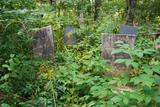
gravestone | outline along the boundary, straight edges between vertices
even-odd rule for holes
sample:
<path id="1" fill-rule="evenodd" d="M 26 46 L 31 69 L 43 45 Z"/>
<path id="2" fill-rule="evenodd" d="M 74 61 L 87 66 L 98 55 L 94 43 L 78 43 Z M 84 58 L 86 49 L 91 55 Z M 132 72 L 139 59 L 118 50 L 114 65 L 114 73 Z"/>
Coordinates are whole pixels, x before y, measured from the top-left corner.
<path id="1" fill-rule="evenodd" d="M 107 60 L 108 64 L 113 65 L 115 65 L 114 62 L 116 59 L 130 58 L 129 57 L 127 54 L 117 54 L 111 55 L 112 50 L 117 48 L 116 44 L 114 43 L 118 41 L 123 41 L 125 43 L 129 44 L 130 49 L 131 48 L 134 48 L 135 38 L 136 40 L 136 35 L 130 34 L 111 34 L 103 33 L 102 36 L 102 52 L 101 54 L 104 59 Z"/>
<path id="2" fill-rule="evenodd" d="M 75 29 L 73 25 L 66 25 L 64 29 L 64 40 L 65 44 L 72 45 L 70 44 L 75 44 L 76 42 L 76 36 Z"/>
<path id="3" fill-rule="evenodd" d="M 34 56 L 36 56 L 44 58 L 49 58 L 53 56 L 54 52 L 54 47 L 53 36 L 52 27 L 50 26 L 46 26 L 48 27 L 38 28 L 39 29 L 34 29 L 33 34 L 33 43 L 32 48 L 33 46 L 33 52 Z"/>
<path id="4" fill-rule="evenodd" d="M 131 34 L 136 35 L 138 31 L 138 28 L 133 26 L 123 25 L 121 25 L 120 28 L 120 34 Z"/>

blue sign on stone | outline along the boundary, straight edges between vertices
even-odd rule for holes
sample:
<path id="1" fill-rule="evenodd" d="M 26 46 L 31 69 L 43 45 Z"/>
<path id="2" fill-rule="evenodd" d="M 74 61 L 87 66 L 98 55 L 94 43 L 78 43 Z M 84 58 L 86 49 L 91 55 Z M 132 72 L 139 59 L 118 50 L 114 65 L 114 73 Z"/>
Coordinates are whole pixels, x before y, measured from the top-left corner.
<path id="1" fill-rule="evenodd" d="M 138 31 L 138 28 L 133 26 L 123 25 L 121 25 L 120 28 L 120 34 L 129 34 L 136 35 Z"/>
<path id="2" fill-rule="evenodd" d="M 76 36 L 75 29 L 73 25 L 66 25 L 64 29 L 64 42 L 67 44 L 75 44 L 76 42 Z"/>

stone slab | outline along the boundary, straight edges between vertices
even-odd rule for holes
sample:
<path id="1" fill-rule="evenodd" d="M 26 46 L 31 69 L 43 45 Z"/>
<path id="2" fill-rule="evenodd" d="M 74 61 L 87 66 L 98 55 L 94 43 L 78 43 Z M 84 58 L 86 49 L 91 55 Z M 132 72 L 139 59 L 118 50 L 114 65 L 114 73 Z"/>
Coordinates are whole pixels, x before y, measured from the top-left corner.
<path id="1" fill-rule="evenodd" d="M 46 26 L 46 27 L 35 29 L 33 32 L 33 43 L 32 48 L 33 46 L 33 52 L 34 56 L 43 57 L 41 58 L 46 58 L 53 57 L 54 53 L 54 45 L 53 36 L 52 27 L 50 26 Z"/>
<path id="2" fill-rule="evenodd" d="M 76 42 L 76 36 L 75 29 L 73 25 L 66 25 L 64 29 L 64 40 L 65 44 L 75 44 Z"/>
<path id="3" fill-rule="evenodd" d="M 120 34 L 131 34 L 135 36 L 136 36 L 137 32 L 138 32 L 138 28 L 133 26 L 123 25 L 121 25 L 120 28 Z"/>
<path id="4" fill-rule="evenodd" d="M 130 57 L 126 54 L 117 54 L 111 55 L 111 53 L 113 50 L 114 49 L 118 48 L 117 47 L 115 43 L 117 41 L 123 41 L 125 43 L 129 44 L 130 49 L 131 48 L 134 48 L 134 45 L 136 37 L 135 35 L 127 34 L 111 34 L 103 33 L 102 36 L 102 51 L 101 55 L 108 63 L 113 65 L 115 60 L 118 59 L 128 58 Z"/>

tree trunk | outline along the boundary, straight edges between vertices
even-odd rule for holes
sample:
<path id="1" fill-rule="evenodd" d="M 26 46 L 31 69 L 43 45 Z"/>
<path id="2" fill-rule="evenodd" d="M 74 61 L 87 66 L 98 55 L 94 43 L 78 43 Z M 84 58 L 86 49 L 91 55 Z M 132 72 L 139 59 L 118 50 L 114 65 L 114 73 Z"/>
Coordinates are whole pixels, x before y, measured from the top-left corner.
<path id="1" fill-rule="evenodd" d="M 101 0 L 95 0 L 95 4 L 94 8 L 95 6 L 94 17 L 95 22 L 98 18 L 99 16 L 99 14 L 101 4 Z"/>
<path id="2" fill-rule="evenodd" d="M 53 0 L 49 0 L 50 5 L 52 5 Z"/>
<path id="3" fill-rule="evenodd" d="M 80 24 L 81 29 L 82 28 L 84 24 L 84 13 L 82 11 L 80 14 L 80 20 L 79 18 Z"/>
<path id="4" fill-rule="evenodd" d="M 125 24 L 126 24 L 132 23 L 133 25 L 134 14 L 134 10 L 136 6 L 136 0 L 126 0 L 126 19 Z"/>
<path id="5" fill-rule="evenodd" d="M 56 15 L 56 0 L 49 0 L 50 5 L 53 5 L 54 3 L 54 11 Z"/>
<path id="6" fill-rule="evenodd" d="M 54 4 L 54 11 L 56 15 L 56 0 L 53 0 Z"/>

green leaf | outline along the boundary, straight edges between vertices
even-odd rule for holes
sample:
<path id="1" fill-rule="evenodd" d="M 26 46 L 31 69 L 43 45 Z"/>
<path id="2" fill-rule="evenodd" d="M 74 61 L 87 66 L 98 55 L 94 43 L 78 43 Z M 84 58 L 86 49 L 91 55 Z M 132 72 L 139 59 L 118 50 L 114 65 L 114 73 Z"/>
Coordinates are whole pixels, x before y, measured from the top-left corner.
<path id="1" fill-rule="evenodd" d="M 132 62 L 131 65 L 132 67 L 137 68 L 138 68 L 139 64 L 136 62 Z"/>
<path id="2" fill-rule="evenodd" d="M 139 57 L 140 58 L 144 57 L 143 56 L 143 54 L 142 50 L 138 50 L 138 49 L 134 51 L 133 50 L 133 54 Z"/>
<path id="3" fill-rule="evenodd" d="M 147 65 L 143 67 L 143 71 L 149 75 L 152 75 L 153 74 L 153 70 L 150 68 L 151 67 Z"/>
<path id="4" fill-rule="evenodd" d="M 132 105 L 129 107 L 138 107 L 136 105 Z"/>
<path id="5" fill-rule="evenodd" d="M 10 56 L 11 58 L 15 57 L 15 54 L 11 54 Z"/>
<path id="6" fill-rule="evenodd" d="M 124 51 L 121 49 L 114 49 L 113 51 L 112 49 L 111 55 L 121 53 Z"/>
<path id="7" fill-rule="evenodd" d="M 2 67 L 5 68 L 6 68 L 10 71 L 12 71 L 12 69 L 9 65 L 5 64 L 3 64 Z"/>
<path id="8" fill-rule="evenodd" d="M 124 44 L 124 42 L 120 40 L 119 40 L 114 43 L 118 44 Z"/>
<path id="9" fill-rule="evenodd" d="M 130 81 L 131 82 L 132 82 L 136 85 L 140 83 L 142 84 L 142 86 L 148 85 L 146 86 L 150 87 L 155 83 L 155 79 L 152 77 L 146 74 L 142 74 L 137 77 L 132 78 Z"/>
<path id="10" fill-rule="evenodd" d="M 146 105 L 150 103 L 151 101 L 151 97 L 150 96 L 146 96 L 145 99 L 145 103 Z"/>
<path id="11" fill-rule="evenodd" d="M 111 102 L 112 101 L 115 103 L 123 101 L 121 100 L 123 99 L 119 96 L 114 96 L 116 97 L 111 98 Z"/>
<path id="12" fill-rule="evenodd" d="M 136 92 L 132 92 L 134 93 L 130 93 L 130 98 L 135 99 L 139 102 L 145 101 L 144 100 L 145 96 L 142 95 Z"/>
<path id="13" fill-rule="evenodd" d="M 88 107 L 94 106 L 96 103 L 96 101 L 91 101 L 88 105 Z"/>
<path id="14" fill-rule="evenodd" d="M 125 65 L 128 66 L 132 65 L 133 61 L 132 59 L 125 59 Z"/>
<path id="15" fill-rule="evenodd" d="M 11 107 L 9 104 L 3 103 L 2 102 L 1 107 Z"/>
<path id="16" fill-rule="evenodd" d="M 152 70 L 157 73 L 160 74 L 160 65 L 156 65 L 152 67 Z"/>
<path id="17" fill-rule="evenodd" d="M 124 59 L 118 59 L 114 62 L 117 63 L 125 63 L 127 61 Z"/>
<path id="18" fill-rule="evenodd" d="M 128 101 L 129 102 L 127 98 L 125 96 L 123 99 L 123 103 L 126 105 L 128 105 Z"/>
<path id="19" fill-rule="evenodd" d="M 142 81 L 137 77 L 133 77 L 135 78 L 131 78 L 130 82 L 132 82 L 136 85 L 140 83 Z"/>
<path id="20" fill-rule="evenodd" d="M 117 107 L 112 101 L 108 101 L 107 104 L 107 106 L 105 107 Z"/>
<path id="21" fill-rule="evenodd" d="M 149 55 L 154 53 L 156 51 L 153 49 L 146 49 L 142 52 L 145 54 L 148 54 Z"/>
<path id="22" fill-rule="evenodd" d="M 160 85 L 160 77 L 157 75 L 155 75 L 155 78 L 156 84 Z"/>
<path id="23" fill-rule="evenodd" d="M 140 78 L 143 85 L 148 85 L 146 86 L 150 87 L 154 84 L 152 83 L 156 83 L 155 82 L 154 78 L 153 78 L 146 74 L 143 74 L 138 77 Z"/>
<path id="24" fill-rule="evenodd" d="M 160 96 L 156 95 L 158 96 L 154 96 L 154 98 L 153 98 L 156 102 L 160 103 Z"/>
<path id="25" fill-rule="evenodd" d="M 9 78 L 10 74 L 8 74 L 10 73 L 6 74 L 0 78 L 2 79 L 0 80 L 7 80 Z"/>

